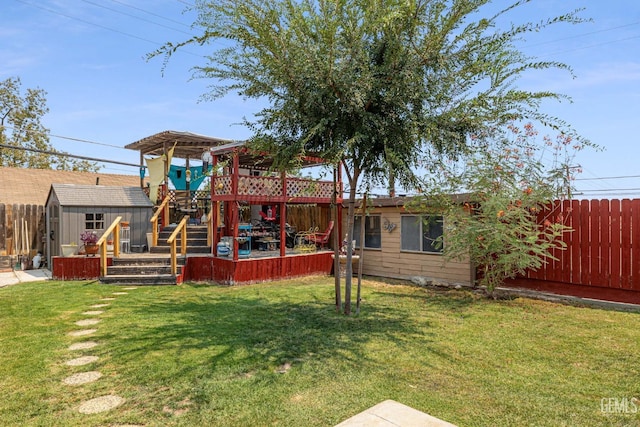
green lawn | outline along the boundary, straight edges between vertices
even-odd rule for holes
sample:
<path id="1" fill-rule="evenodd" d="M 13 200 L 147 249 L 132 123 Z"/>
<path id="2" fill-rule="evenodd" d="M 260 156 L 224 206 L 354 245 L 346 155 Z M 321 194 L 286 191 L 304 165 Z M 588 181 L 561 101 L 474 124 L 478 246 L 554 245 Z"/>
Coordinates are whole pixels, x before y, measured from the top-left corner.
<path id="1" fill-rule="evenodd" d="M 67 332 L 79 329 L 73 322 L 90 317 L 81 313 L 122 288 L 86 282 L 52 282 L 23 284 L 0 289 L 0 425 L 108 425 L 331 426 L 383 400 L 392 399 L 461 426 L 640 426 L 640 402 L 628 405 L 626 413 L 603 413 L 601 403 L 640 397 L 640 314 L 567 306 L 526 299 L 491 301 L 465 291 L 439 292 L 406 285 L 364 281 L 362 314 L 348 318 L 333 312 L 333 279 L 317 277 L 259 285 L 232 287 L 184 285 L 177 287 L 141 287 L 117 298 L 99 318 L 98 331 L 89 337 L 70 337 Z M 95 415 L 81 415 L 76 409 L 86 399 L 114 393 L 127 399 L 118 409 Z M 61 381 L 73 373 L 98 370 L 104 376 L 91 384 L 68 386 Z M 92 365 L 69 367 L 64 362 L 82 355 L 100 356 Z M 89 350 L 69 351 L 70 344 L 88 340 L 98 341 L 101 345 Z"/>

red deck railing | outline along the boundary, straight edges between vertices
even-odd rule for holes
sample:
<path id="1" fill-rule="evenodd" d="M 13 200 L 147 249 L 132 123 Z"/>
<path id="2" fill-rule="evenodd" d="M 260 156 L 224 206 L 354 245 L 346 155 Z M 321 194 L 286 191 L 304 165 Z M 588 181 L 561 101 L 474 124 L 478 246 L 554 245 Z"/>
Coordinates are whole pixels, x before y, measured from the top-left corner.
<path id="1" fill-rule="evenodd" d="M 330 202 L 334 190 L 333 182 L 296 178 L 286 178 L 286 182 L 283 187 L 281 178 L 275 177 L 270 177 L 248 176 L 243 175 L 238 177 L 237 196 L 247 199 L 256 198 L 268 198 L 274 201 L 309 203 L 309 202 L 326 203 Z M 213 177 L 213 190 L 214 196 L 218 197 L 222 200 L 228 200 L 234 198 L 233 191 L 232 175 L 226 175 Z M 339 194 L 341 194 L 340 188 L 337 188 Z"/>

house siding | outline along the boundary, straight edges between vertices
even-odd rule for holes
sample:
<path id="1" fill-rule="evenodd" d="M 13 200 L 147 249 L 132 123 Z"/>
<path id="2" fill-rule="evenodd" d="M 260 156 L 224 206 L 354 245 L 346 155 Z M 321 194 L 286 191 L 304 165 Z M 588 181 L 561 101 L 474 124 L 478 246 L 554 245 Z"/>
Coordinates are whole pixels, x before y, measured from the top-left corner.
<path id="1" fill-rule="evenodd" d="M 374 276 L 403 279 L 409 279 L 415 276 L 421 276 L 444 281 L 468 284 L 472 282 L 472 270 L 469 261 L 446 261 L 444 255 L 437 253 L 405 251 L 401 251 L 401 216 L 404 211 L 402 206 L 372 208 L 368 211 L 368 215 L 381 215 L 381 225 L 387 221 L 396 225 L 391 232 L 381 228 L 381 249 L 363 249 L 363 274 Z M 346 211 L 343 223 L 346 224 Z M 359 249 L 355 253 L 360 254 Z"/>

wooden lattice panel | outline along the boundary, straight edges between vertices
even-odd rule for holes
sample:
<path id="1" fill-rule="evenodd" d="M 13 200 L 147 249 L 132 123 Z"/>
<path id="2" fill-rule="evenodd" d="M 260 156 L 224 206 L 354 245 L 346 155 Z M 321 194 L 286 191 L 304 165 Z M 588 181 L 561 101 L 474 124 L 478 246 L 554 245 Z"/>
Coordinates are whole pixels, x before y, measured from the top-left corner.
<path id="1" fill-rule="evenodd" d="M 231 176 L 221 176 L 214 178 L 214 194 L 219 195 L 230 195 L 232 192 L 232 184 L 231 186 L 232 181 Z"/>
<path id="2" fill-rule="evenodd" d="M 333 183 L 329 182 L 322 182 L 310 180 L 299 180 L 288 180 L 287 185 L 287 197 L 290 198 L 303 197 L 324 198 L 328 199 L 332 197 L 332 191 Z"/>
<path id="3" fill-rule="evenodd" d="M 279 178 L 246 176 L 240 176 L 238 182 L 238 195 L 259 196 L 277 197 L 283 195 L 282 190 L 281 182 Z"/>

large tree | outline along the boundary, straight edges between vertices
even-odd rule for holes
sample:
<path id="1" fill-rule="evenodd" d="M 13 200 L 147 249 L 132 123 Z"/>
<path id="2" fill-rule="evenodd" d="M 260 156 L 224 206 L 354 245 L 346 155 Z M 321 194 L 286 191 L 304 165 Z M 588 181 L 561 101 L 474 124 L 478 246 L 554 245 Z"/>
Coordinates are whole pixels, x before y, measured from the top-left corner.
<path id="1" fill-rule="evenodd" d="M 304 153 L 313 152 L 344 166 L 349 184 L 347 241 L 351 246 L 356 198 L 361 184 L 384 183 L 392 169 L 395 182 L 410 189 L 416 182 L 415 171 L 433 154 L 453 156 L 473 148 L 468 135 L 513 120 L 526 118 L 561 127 L 564 123 L 539 111 L 541 100 L 561 99 L 562 95 L 546 91 L 534 92 L 518 89 L 514 84 L 518 77 L 532 69 L 569 68 L 562 63 L 534 61 L 522 54 L 514 44 L 523 34 L 562 22 L 573 23 L 581 21 L 573 12 L 534 24 L 526 23 L 500 30 L 497 21 L 528 1 L 519 1 L 496 13 L 490 12 L 490 0 L 196 0 L 193 7 L 199 14 L 193 28 L 202 29 L 202 34 L 182 43 L 169 43 L 153 54 L 171 54 L 188 43 L 209 44 L 213 49 L 206 63 L 195 66 L 196 76 L 215 80 L 208 98 L 215 99 L 233 90 L 244 97 L 265 100 L 269 105 L 245 123 L 254 131 L 253 143 L 275 155 L 277 167 L 291 168 Z M 351 263 L 347 260 L 345 312 L 350 313 Z"/>
<path id="2" fill-rule="evenodd" d="M 56 169 L 90 171 L 98 170 L 96 165 L 85 160 L 80 160 L 67 157 L 53 148 L 49 142 L 48 131 L 41 123 L 41 119 L 48 111 L 46 104 L 46 92 L 41 89 L 28 89 L 22 94 L 21 87 L 21 82 L 19 78 L 9 78 L 0 82 L 0 166 L 46 169 Z"/>

